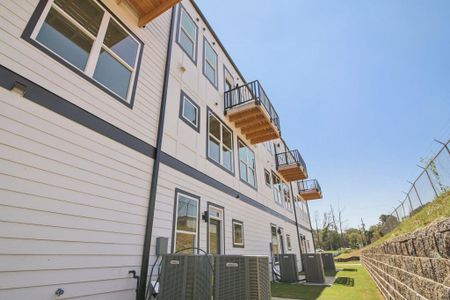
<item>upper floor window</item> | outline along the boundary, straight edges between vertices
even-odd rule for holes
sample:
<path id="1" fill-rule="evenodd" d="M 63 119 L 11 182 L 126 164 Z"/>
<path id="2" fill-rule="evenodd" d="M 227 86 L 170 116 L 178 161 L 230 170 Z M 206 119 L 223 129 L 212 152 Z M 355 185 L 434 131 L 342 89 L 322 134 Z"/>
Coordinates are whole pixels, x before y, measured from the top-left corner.
<path id="1" fill-rule="evenodd" d="M 196 64 L 197 48 L 197 42 L 198 28 L 191 17 L 189 16 L 184 7 L 180 6 L 179 23 L 177 42 L 183 50 L 191 59 Z"/>
<path id="2" fill-rule="evenodd" d="M 285 206 L 288 210 L 291 210 L 292 208 L 292 204 L 290 194 L 290 190 L 288 185 L 284 183 L 283 184 L 283 191 Z"/>
<path id="3" fill-rule="evenodd" d="M 94 0 L 77 1 L 63 0 L 50 0 L 45 7 L 31 34 L 30 38 L 47 52 L 83 75 L 91 79 L 98 85 L 120 100 L 130 104 L 133 96 L 137 74 L 139 57 L 142 50 L 142 43 L 133 35 L 128 32 L 112 15 Z"/>
<path id="4" fill-rule="evenodd" d="M 253 151 L 240 140 L 238 141 L 239 149 L 239 162 L 240 178 L 251 186 L 256 188 L 256 184 L 255 161 L 255 156 Z"/>
<path id="5" fill-rule="evenodd" d="M 227 171 L 232 172 L 233 170 L 233 138 L 231 130 L 224 125 L 210 110 L 208 113 L 208 140 L 207 155 L 211 160 L 227 170 Z"/>
<path id="6" fill-rule="evenodd" d="M 199 125 L 200 107 L 189 97 L 182 91 L 181 93 L 180 104 L 180 118 L 188 125 L 197 131 L 199 131 L 200 126 Z"/>
<path id="7" fill-rule="evenodd" d="M 231 74 L 225 66 L 224 67 L 224 92 L 231 90 L 233 87 L 233 78 Z"/>
<path id="8" fill-rule="evenodd" d="M 212 47 L 209 42 L 205 39 L 204 40 L 204 50 L 203 69 L 203 73 L 212 84 L 217 88 L 217 77 L 218 59 L 217 54 Z"/>
<path id="9" fill-rule="evenodd" d="M 272 172 L 272 185 L 273 189 L 274 199 L 277 204 L 282 205 L 283 203 L 282 181 L 281 180 L 276 174 Z"/>
<path id="10" fill-rule="evenodd" d="M 265 169 L 264 170 L 265 184 L 270 187 L 271 185 L 271 176 L 269 171 Z"/>

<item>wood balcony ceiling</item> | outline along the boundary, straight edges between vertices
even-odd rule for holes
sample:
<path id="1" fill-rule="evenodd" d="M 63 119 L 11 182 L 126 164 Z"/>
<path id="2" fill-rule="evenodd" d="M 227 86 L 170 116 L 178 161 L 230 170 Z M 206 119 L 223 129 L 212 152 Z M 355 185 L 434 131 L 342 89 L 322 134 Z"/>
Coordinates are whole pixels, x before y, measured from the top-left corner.
<path id="1" fill-rule="evenodd" d="M 168 10 L 182 0 L 126 0 L 134 9 L 139 17 L 138 26 L 141 27 L 145 26 L 147 24 L 163 13 Z"/>
<path id="2" fill-rule="evenodd" d="M 322 197 L 322 196 L 321 192 L 317 189 L 311 189 L 307 190 L 298 192 L 302 199 L 307 201 L 312 200 L 321 199 Z"/>
<path id="3" fill-rule="evenodd" d="M 293 163 L 294 164 L 283 165 L 278 167 L 277 170 L 280 175 L 288 182 L 289 182 L 306 179 L 308 175 L 307 174 L 306 170 L 301 165 Z"/>
<path id="4" fill-rule="evenodd" d="M 279 131 L 272 121 L 262 105 L 257 104 L 253 101 L 252 101 L 245 104 L 232 108 L 227 111 L 227 115 L 230 122 L 234 123 L 235 127 L 240 129 L 242 134 L 246 136 L 247 140 L 253 145 L 279 138 L 280 136 Z"/>

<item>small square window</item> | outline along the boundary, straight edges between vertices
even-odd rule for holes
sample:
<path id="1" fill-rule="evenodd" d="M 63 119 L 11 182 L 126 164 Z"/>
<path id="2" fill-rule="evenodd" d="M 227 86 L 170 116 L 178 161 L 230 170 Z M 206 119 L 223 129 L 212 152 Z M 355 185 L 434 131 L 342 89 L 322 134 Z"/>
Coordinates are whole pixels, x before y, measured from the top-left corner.
<path id="1" fill-rule="evenodd" d="M 232 227 L 233 235 L 233 247 L 238 248 L 244 248 L 244 226 L 242 221 L 234 220 L 232 221 L 233 229 Z"/>
<path id="2" fill-rule="evenodd" d="M 264 170 L 265 180 L 265 184 L 270 187 L 271 187 L 271 175 L 269 171 L 265 169 Z"/>
<path id="3" fill-rule="evenodd" d="M 199 132 L 199 127 L 200 107 L 189 97 L 182 91 L 181 93 L 180 100 L 180 118 L 188 125 L 194 129 Z"/>

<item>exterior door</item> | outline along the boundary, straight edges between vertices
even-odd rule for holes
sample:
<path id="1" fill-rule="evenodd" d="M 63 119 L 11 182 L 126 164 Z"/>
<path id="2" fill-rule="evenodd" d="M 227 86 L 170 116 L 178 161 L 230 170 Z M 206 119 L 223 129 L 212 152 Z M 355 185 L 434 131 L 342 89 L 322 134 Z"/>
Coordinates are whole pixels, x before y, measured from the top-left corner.
<path id="1" fill-rule="evenodd" d="M 221 252 L 221 222 L 218 220 L 214 219 L 210 219 L 209 224 L 209 253 L 212 254 L 220 254 Z"/>
<path id="2" fill-rule="evenodd" d="M 223 216 L 223 208 L 216 206 L 212 204 L 208 204 L 208 218 L 207 235 L 208 243 L 208 253 L 213 254 L 221 254 L 223 245 L 222 244 L 222 238 Z"/>
<path id="3" fill-rule="evenodd" d="M 284 232 L 283 228 L 280 227 L 279 230 L 279 237 L 281 249 L 281 254 L 284 254 L 285 252 L 284 236 Z"/>

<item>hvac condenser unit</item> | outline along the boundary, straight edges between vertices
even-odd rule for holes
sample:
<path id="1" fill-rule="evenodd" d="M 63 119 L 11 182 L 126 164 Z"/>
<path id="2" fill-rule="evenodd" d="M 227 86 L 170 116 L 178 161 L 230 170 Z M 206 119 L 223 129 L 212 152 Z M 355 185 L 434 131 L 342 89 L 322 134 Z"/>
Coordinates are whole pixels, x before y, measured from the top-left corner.
<path id="1" fill-rule="evenodd" d="M 294 254 L 279 254 L 278 257 L 280 272 L 280 281 L 283 282 L 293 283 L 298 281 L 298 270 L 297 266 L 296 255 Z"/>
<path id="2" fill-rule="evenodd" d="M 163 256 L 159 289 L 158 300 L 211 300 L 213 284 L 212 256 L 206 255 L 191 255 L 169 254 Z"/>
<path id="3" fill-rule="evenodd" d="M 215 257 L 214 300 L 271 300 L 271 294 L 269 270 L 269 262 L 268 257 L 262 256 L 249 256 L 227 255 L 219 255 Z"/>
<path id="4" fill-rule="evenodd" d="M 316 283 L 324 283 L 325 281 L 324 269 L 323 267 L 322 258 L 320 254 L 303 254 L 303 258 L 304 268 L 306 279 L 307 282 Z"/>
<path id="5" fill-rule="evenodd" d="M 336 272 L 335 262 L 334 261 L 334 257 L 332 253 L 321 253 L 324 270 L 327 271 L 332 272 Z"/>

